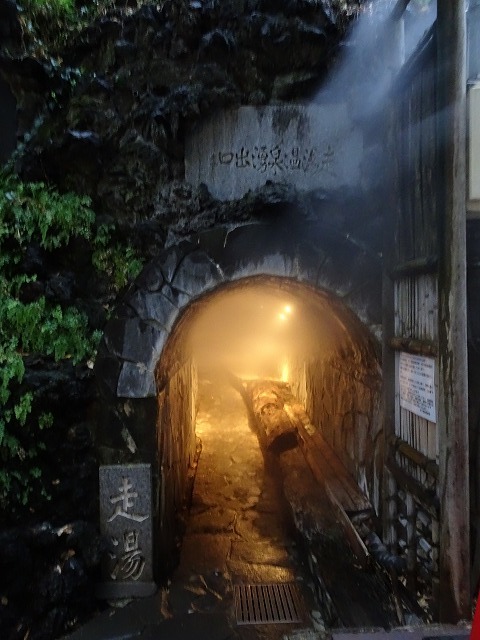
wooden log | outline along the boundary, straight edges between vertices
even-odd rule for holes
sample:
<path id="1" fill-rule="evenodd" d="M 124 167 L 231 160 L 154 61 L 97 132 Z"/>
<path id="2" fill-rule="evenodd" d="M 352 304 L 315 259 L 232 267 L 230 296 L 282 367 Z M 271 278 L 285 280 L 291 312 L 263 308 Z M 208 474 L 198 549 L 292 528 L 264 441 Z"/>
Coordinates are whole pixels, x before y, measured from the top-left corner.
<path id="1" fill-rule="evenodd" d="M 373 512 L 373 507 L 336 454 L 319 432 L 309 435 L 303 426 L 297 424 L 300 445 L 307 461 L 318 482 L 328 487 L 346 513 Z"/>
<path id="2" fill-rule="evenodd" d="M 303 539 L 310 541 L 319 536 L 328 535 L 341 540 L 343 533 L 338 524 L 338 519 L 334 516 L 330 502 L 327 498 L 325 491 L 320 487 L 306 461 L 302 450 L 298 447 L 281 453 L 276 459 L 279 468 L 281 472 L 284 494 L 291 511 L 296 527 Z"/>
<path id="3" fill-rule="evenodd" d="M 439 471 L 436 461 L 429 458 L 400 438 L 396 436 L 391 436 L 390 441 L 392 446 L 392 450 L 396 451 L 398 450 L 401 454 L 418 467 L 423 470 L 437 480 Z"/>
<path id="4" fill-rule="evenodd" d="M 390 274 L 393 280 L 402 277 L 430 273 L 435 273 L 438 267 L 438 258 L 434 255 L 429 257 L 419 258 L 395 265 L 391 270 Z"/>
<path id="5" fill-rule="evenodd" d="M 411 605 L 406 599 L 400 585 L 393 585 L 384 569 L 380 569 L 372 560 L 374 556 L 363 542 L 345 511 L 332 492 L 319 484 L 306 462 L 301 447 L 280 454 L 277 459 L 283 480 L 285 496 L 306 551 L 323 617 L 329 626 L 396 626 L 401 620 L 400 611 L 412 611 Z"/>
<path id="6" fill-rule="evenodd" d="M 366 547 L 352 523 L 335 494 L 327 484 L 326 487 L 326 494 L 333 509 L 338 522 L 340 525 L 343 531 L 351 549 L 358 563 L 362 568 L 366 568 L 369 564 L 370 560 L 370 555 Z"/>
<path id="7" fill-rule="evenodd" d="M 389 342 L 389 346 L 396 351 L 405 351 L 417 355 L 422 355 L 431 357 L 435 357 L 438 353 L 437 345 L 432 341 L 400 337 L 401 336 L 393 336 Z"/>
<path id="8" fill-rule="evenodd" d="M 370 503 L 348 471 L 320 433 L 314 429 L 302 407 L 295 400 L 288 386 L 269 381 L 256 381 L 247 383 L 247 392 L 255 419 L 262 432 L 265 447 L 278 452 L 300 446 L 300 451 L 296 448 L 288 454 L 296 460 L 300 456 L 306 463 L 319 486 L 320 491 L 327 499 L 336 521 L 342 530 L 359 565 L 365 568 L 369 561 L 369 553 L 347 514 L 367 513 L 373 515 L 374 511 Z M 283 460 L 289 459 L 284 452 Z M 314 502 L 308 506 L 313 507 Z"/>
<path id="9" fill-rule="evenodd" d="M 253 413 L 257 426 L 260 430 L 264 446 L 269 450 L 276 452 L 283 451 L 298 445 L 296 425 L 284 408 L 285 400 L 294 399 L 287 384 L 274 381 L 254 381 L 247 383 L 246 389 L 249 396 Z"/>

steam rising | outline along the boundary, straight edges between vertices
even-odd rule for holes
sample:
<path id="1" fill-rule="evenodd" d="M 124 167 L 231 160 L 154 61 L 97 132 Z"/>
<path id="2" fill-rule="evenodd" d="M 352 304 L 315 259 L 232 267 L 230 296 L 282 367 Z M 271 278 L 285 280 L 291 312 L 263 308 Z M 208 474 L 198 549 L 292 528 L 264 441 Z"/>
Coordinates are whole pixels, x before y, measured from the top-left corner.
<path id="1" fill-rule="evenodd" d="M 223 292 L 200 309 L 189 333 L 189 346 L 201 371 L 226 370 L 240 377 L 288 379 L 291 362 L 307 361 L 311 357 L 320 358 L 338 348 L 341 332 L 345 331 L 327 301 L 298 294 L 293 290 L 258 284 Z M 409 57 L 436 18 L 436 0 L 412 0 L 399 24 L 391 20 L 392 11 L 397 3 L 392 0 L 374 0 L 364 4 L 362 12 L 332 70 L 331 77 L 312 99 L 316 102 L 347 102 L 353 120 L 361 127 L 375 120 L 377 114 L 385 107 L 392 81 L 405 59 Z M 393 51 L 392 55 L 385 55 L 385 51 Z M 378 172 L 378 167 L 374 167 L 371 172 Z"/>
<path id="2" fill-rule="evenodd" d="M 263 378 L 288 379 L 288 371 L 292 358 L 306 359 L 322 350 L 330 351 L 335 339 L 336 327 L 326 303 L 320 299 L 306 302 L 299 296 L 284 290 L 257 284 L 219 294 L 200 311 L 190 331 L 189 344 L 200 371 L 225 370 L 243 378 Z"/>
<path id="3" fill-rule="evenodd" d="M 400 22 L 395 23 L 391 20 L 392 12 L 397 2 L 392 0 L 373 0 L 366 3 L 347 40 L 326 84 L 321 87 L 314 98 L 315 101 L 349 101 L 358 120 L 367 120 L 372 117 L 385 106 L 392 79 L 406 59 L 410 57 L 436 18 L 436 0 L 411 0 Z"/>

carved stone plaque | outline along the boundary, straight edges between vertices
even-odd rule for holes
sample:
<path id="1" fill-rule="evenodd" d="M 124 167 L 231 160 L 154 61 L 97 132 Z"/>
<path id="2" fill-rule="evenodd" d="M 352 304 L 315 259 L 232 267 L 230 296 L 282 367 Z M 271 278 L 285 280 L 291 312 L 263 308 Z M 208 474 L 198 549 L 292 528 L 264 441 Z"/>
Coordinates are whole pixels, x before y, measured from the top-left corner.
<path id="1" fill-rule="evenodd" d="M 268 181 L 289 183 L 301 191 L 317 189 L 338 189 L 344 187 L 358 187 L 361 182 L 361 163 L 363 155 L 363 139 L 358 127 L 353 126 L 345 103 L 302 106 L 297 105 L 254 107 L 248 106 L 216 113 L 214 117 L 201 123 L 189 136 L 186 143 L 186 180 L 196 186 L 204 182 L 215 197 L 222 200 L 231 200 L 240 198 L 248 192 L 262 186 Z"/>
<path id="2" fill-rule="evenodd" d="M 101 466 L 99 470 L 100 502 L 100 523 L 101 531 L 109 543 L 109 551 L 104 559 L 103 570 L 104 581 L 98 590 L 101 596 L 111 598 L 149 595 L 155 591 L 153 578 L 152 510 L 151 467 L 148 463 L 147 464 L 121 465 Z"/>

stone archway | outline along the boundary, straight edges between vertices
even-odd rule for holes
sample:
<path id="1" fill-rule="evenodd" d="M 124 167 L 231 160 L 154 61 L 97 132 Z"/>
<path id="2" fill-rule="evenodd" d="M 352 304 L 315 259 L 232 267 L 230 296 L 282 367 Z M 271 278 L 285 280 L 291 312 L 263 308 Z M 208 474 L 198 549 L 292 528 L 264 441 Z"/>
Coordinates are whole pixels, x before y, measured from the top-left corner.
<path id="1" fill-rule="evenodd" d="M 167 249 L 146 267 L 120 302 L 106 328 L 96 363 L 96 373 L 104 398 L 103 417 L 97 438 L 100 461 L 106 464 L 145 462 L 152 464 L 156 527 L 159 537 L 157 553 L 172 546 L 175 534 L 174 511 L 183 492 L 193 443 L 176 445 L 185 448 L 185 458 L 169 477 L 161 467 L 161 447 L 167 447 L 164 434 L 172 434 L 171 415 L 191 414 L 191 399 L 179 409 L 177 400 L 188 395 L 185 390 L 191 382 L 190 372 L 179 374 L 188 358 L 180 346 L 184 330 L 193 320 L 198 310 L 227 290 L 263 284 L 272 287 L 283 286 L 303 304 L 315 299 L 318 313 L 330 314 L 342 336 L 335 348 L 340 374 L 325 361 L 320 376 L 310 374 L 303 399 L 310 411 L 318 415 L 327 410 L 324 400 L 319 401 L 318 388 L 326 379 L 331 388 L 340 383 L 344 391 L 350 385 L 350 397 L 362 400 L 342 400 L 344 408 L 339 412 L 332 403 L 327 411 L 337 414 L 333 422 L 343 434 L 340 438 L 331 430 L 332 441 L 359 482 L 372 495 L 372 499 L 378 506 L 381 469 L 376 458 L 379 432 L 379 373 L 374 334 L 378 323 L 380 287 L 377 265 L 362 249 L 343 241 L 333 243 L 330 238 L 316 238 L 314 226 L 295 237 L 270 224 L 253 224 L 234 228 L 217 228 Z M 368 433 L 370 451 L 365 457 L 366 435 L 356 446 L 349 435 L 356 432 Z"/>
<path id="2" fill-rule="evenodd" d="M 333 293 L 375 334 L 380 323 L 381 299 L 379 264 L 367 256 L 361 248 L 345 243 L 341 249 L 335 244 L 331 253 L 326 250 L 324 242 L 314 246 L 314 237 L 309 237 L 308 227 L 302 237 L 291 242 L 291 238 L 276 235 L 274 226 L 266 224 L 254 224 L 236 228 L 220 227 L 167 249 L 147 265 L 118 305 L 106 327 L 96 364 L 97 377 L 105 393 L 116 397 L 137 399 L 155 396 L 154 368 L 179 314 L 192 300 L 222 284 L 255 275 L 269 275 L 290 278 Z"/>

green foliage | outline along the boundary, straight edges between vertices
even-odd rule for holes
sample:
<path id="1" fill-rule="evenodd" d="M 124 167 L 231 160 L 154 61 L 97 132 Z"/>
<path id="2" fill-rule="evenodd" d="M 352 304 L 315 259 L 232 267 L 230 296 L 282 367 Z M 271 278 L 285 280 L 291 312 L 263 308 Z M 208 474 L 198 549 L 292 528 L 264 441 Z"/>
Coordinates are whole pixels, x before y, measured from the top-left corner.
<path id="1" fill-rule="evenodd" d="M 130 246 L 123 245 L 117 241 L 112 243 L 112 238 L 114 231 L 113 225 L 102 225 L 98 228 L 94 243 L 94 251 L 92 257 L 92 262 L 97 271 L 106 274 L 111 281 L 113 289 L 117 291 L 125 287 L 127 283 L 138 275 L 143 265 L 141 260 L 134 249 Z"/>
<path id="2" fill-rule="evenodd" d="M 42 54 L 47 57 L 65 46 L 73 34 L 83 29 L 95 15 L 100 2 L 84 2 L 79 8 L 74 0 L 21 0 L 20 4 L 22 11 L 21 15 L 24 37 L 24 46 L 32 53 Z"/>
<path id="3" fill-rule="evenodd" d="M 74 0 L 23 0 L 19 3 L 21 8 L 20 20 L 22 25 L 23 37 L 23 43 L 27 51 L 31 54 L 49 57 L 53 54 L 55 50 L 65 45 L 77 22 Z"/>
<path id="4" fill-rule="evenodd" d="M 92 353 L 93 344 L 88 336 L 87 318 L 74 307 L 69 307 L 63 310 L 59 305 L 50 305 L 43 296 L 34 302 L 24 303 L 13 297 L 6 297 L 0 301 L 0 315 L 2 326 L 0 335 L 6 339 L 10 336 L 15 336 L 13 343 L 17 352 L 26 353 L 38 353 L 53 357 L 57 361 L 64 358 L 72 358 L 74 365 L 83 360 Z"/>
<path id="5" fill-rule="evenodd" d="M 0 185 L 0 244 L 10 237 L 15 239 L 20 249 L 25 248 L 34 238 L 44 248 L 48 250 L 67 245 L 72 237 L 79 237 L 90 238 L 95 217 L 90 207 L 90 199 L 69 193 L 62 195 L 42 183 L 24 183 L 16 180 L 11 176 L 7 176 Z"/>
<path id="6" fill-rule="evenodd" d="M 126 10 L 127 2 L 112 0 L 19 0 L 22 11 L 21 18 L 24 36 L 24 46 L 30 53 L 50 58 L 51 62 L 71 42 L 73 37 L 81 31 L 97 18 L 118 6 L 120 10 Z M 136 4 L 140 6 L 143 2 L 139 0 Z"/>
<path id="7" fill-rule="evenodd" d="M 25 371 L 24 356 L 28 354 L 39 354 L 56 359 L 71 358 L 76 363 L 93 355 L 97 337 L 89 330 L 86 317 L 73 307 L 62 308 L 57 304 L 51 304 L 42 296 L 31 302 L 23 302 L 19 297 L 21 286 L 36 279 L 33 275 L 29 277 L 21 272 L 22 255 L 32 241 L 49 252 L 67 245 L 74 237 L 91 238 L 94 216 L 88 199 L 71 194 L 61 195 L 42 183 L 30 184 L 22 183 L 12 176 L 2 175 L 0 182 L 0 429 L 0 505 L 14 507 L 15 502 L 26 505 L 35 488 L 46 497 L 47 492 L 40 479 L 41 469 L 35 462 L 41 448 L 41 440 L 34 446 L 23 447 L 22 442 L 32 440 L 26 437 L 26 430 L 46 429 L 53 424 L 53 416 L 36 412 L 33 392 L 21 388 Z M 15 495 L 8 495 L 15 485 Z M 34 425 L 34 414 L 38 419 Z"/>
<path id="8" fill-rule="evenodd" d="M 36 281 L 36 275 L 27 275 L 22 271 L 25 251 L 33 244 L 51 255 L 63 251 L 79 240 L 88 241 L 91 251 L 92 266 L 106 283 L 108 290 L 114 294 L 139 272 L 142 264 L 132 247 L 120 240 L 114 225 L 102 225 L 95 229 L 95 217 L 89 198 L 70 193 L 61 194 L 43 183 L 24 183 L 14 176 L 5 172 L 0 174 L 0 507 L 14 511 L 21 505 L 30 505 L 32 499 L 48 500 L 50 495 L 41 456 L 46 447 L 45 439 L 56 418 L 38 406 L 37 398 L 24 384 L 26 355 L 57 361 L 67 359 L 75 364 L 93 359 L 100 334 L 89 327 L 86 316 L 75 307 L 51 302 L 42 295 L 27 301 L 22 298 L 22 288 Z"/>

